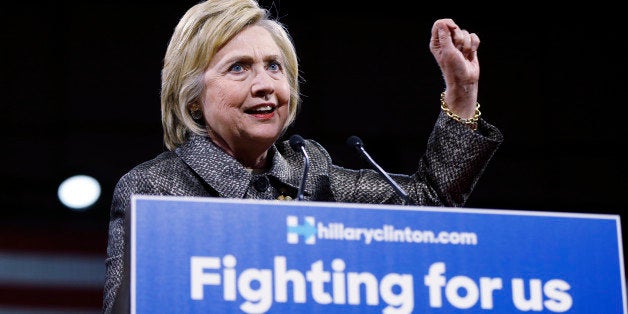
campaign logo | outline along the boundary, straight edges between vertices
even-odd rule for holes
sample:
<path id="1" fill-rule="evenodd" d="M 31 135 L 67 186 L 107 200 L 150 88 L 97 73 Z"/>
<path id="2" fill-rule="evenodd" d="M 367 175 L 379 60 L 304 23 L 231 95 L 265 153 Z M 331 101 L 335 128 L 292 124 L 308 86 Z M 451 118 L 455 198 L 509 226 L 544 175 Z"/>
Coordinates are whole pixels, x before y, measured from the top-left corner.
<path id="1" fill-rule="evenodd" d="M 315 218 L 311 216 L 305 216 L 302 224 L 299 224 L 299 220 L 297 216 L 287 216 L 286 222 L 287 226 L 287 242 L 291 244 L 295 244 L 299 243 L 299 236 L 303 236 L 304 242 L 311 245 L 316 243 L 316 239 L 317 229 L 315 226 Z"/>

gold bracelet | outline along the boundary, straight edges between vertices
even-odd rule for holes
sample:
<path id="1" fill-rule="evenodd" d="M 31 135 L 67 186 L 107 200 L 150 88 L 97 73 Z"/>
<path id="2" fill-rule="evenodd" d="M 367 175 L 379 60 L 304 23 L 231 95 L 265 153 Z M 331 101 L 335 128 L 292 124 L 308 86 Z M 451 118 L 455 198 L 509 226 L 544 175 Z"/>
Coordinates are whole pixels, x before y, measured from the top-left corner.
<path id="1" fill-rule="evenodd" d="M 441 108 L 447 115 L 456 121 L 468 126 L 473 130 L 477 130 L 478 125 L 478 121 L 481 114 L 480 109 L 479 111 L 480 106 L 479 101 L 476 105 L 475 113 L 473 117 L 468 119 L 461 118 L 461 117 L 454 113 L 449 109 L 445 100 L 445 92 L 442 92 L 440 96 Z"/>

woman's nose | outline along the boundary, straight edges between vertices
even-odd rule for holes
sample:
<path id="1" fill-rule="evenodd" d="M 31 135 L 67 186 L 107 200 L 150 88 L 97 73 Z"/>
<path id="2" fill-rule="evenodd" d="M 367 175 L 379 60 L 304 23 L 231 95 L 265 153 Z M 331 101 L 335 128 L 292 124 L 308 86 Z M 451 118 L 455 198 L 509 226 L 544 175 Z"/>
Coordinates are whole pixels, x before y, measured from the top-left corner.
<path id="1" fill-rule="evenodd" d="M 264 71 L 258 71 L 255 76 L 252 83 L 251 89 L 253 96 L 259 97 L 263 97 L 273 93 L 274 91 L 274 81 L 269 74 Z"/>

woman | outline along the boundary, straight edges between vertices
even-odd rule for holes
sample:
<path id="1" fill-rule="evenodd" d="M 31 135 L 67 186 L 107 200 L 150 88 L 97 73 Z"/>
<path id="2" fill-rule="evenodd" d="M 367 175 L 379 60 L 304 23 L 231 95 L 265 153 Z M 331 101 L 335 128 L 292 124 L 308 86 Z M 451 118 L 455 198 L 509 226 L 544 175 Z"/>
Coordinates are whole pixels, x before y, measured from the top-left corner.
<path id="1" fill-rule="evenodd" d="M 298 66 L 295 49 L 287 31 L 253 0 L 209 0 L 190 7 L 177 26 L 167 49 L 162 74 L 162 120 L 167 151 L 148 161 L 139 165 L 123 176 L 117 184 L 112 203 L 104 300 L 105 312 L 128 306 L 128 260 L 124 222 L 132 194 L 195 196 L 264 199 L 291 199 L 296 195 L 303 170 L 302 154 L 292 150 L 287 142 L 276 142 L 294 120 L 300 103 Z M 480 118 L 477 100 L 479 73 L 477 53 L 479 37 L 461 29 L 449 18 L 434 22 L 430 48 L 443 74 L 447 90 L 441 96 L 442 113 L 438 117 L 425 152 L 414 175 L 393 175 L 394 179 L 405 189 L 415 204 L 437 206 L 463 206 L 479 177 L 502 140 L 501 132 Z M 304 200 L 390 204 L 399 204 L 403 201 L 380 175 L 370 169 L 352 170 L 334 165 L 324 148 L 309 139 L 304 145 L 312 161 L 305 190 Z"/>

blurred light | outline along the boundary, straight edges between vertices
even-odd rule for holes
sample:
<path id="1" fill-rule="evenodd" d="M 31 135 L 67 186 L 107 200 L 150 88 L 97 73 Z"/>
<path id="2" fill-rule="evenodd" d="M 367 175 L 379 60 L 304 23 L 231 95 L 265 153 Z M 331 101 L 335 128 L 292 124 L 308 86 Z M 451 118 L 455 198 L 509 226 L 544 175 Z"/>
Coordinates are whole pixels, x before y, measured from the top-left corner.
<path id="1" fill-rule="evenodd" d="M 60 201 L 66 206 L 73 209 L 83 209 L 90 206 L 96 202 L 100 196 L 101 190 L 100 185 L 97 180 L 89 176 L 83 175 L 75 175 L 64 180 L 60 185 L 58 189 L 58 196 Z"/>

